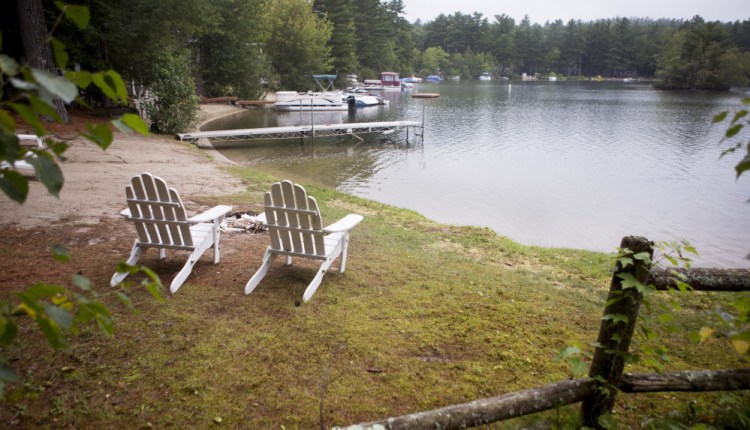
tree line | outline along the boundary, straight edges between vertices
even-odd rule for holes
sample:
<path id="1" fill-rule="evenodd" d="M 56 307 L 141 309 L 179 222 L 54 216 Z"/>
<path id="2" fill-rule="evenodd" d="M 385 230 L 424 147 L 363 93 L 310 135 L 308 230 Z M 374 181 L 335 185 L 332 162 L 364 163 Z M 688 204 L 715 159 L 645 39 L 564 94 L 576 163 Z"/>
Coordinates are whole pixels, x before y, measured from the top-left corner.
<path id="1" fill-rule="evenodd" d="M 533 23 L 527 15 L 519 22 L 501 12 L 489 18 L 480 13 L 440 15 L 432 21 L 409 23 L 404 17 L 404 0 L 159 0 L 78 0 L 71 2 L 89 7 L 92 24 L 82 33 L 66 22 L 56 23 L 54 0 L 41 0 L 47 13 L 47 28 L 55 27 L 56 37 L 68 47 L 71 62 L 87 70 L 117 69 L 127 83 L 151 87 L 158 82 L 162 92 L 193 92 L 206 97 L 233 95 L 248 99 L 260 97 L 266 84 L 278 89 L 305 90 L 315 86 L 309 75 L 316 73 L 358 74 L 361 78 L 377 78 L 381 71 L 395 71 L 405 75 L 440 75 L 472 78 L 487 70 L 497 76 L 556 75 L 571 77 L 653 77 L 660 88 L 724 89 L 747 83 L 750 75 L 750 20 L 727 22 L 707 22 L 697 15 L 692 20 L 632 18 L 613 18 L 586 22 L 576 20 Z M 16 15 L 10 13 L 1 18 L 4 52 L 20 56 Z"/>
<path id="2" fill-rule="evenodd" d="M 658 84 L 666 88 L 701 88 L 724 89 L 733 84 L 746 84 L 750 68 L 750 20 L 731 23 L 707 22 L 697 16 L 688 21 L 681 20 L 621 18 L 605 19 L 588 22 L 577 20 L 547 22 L 543 25 L 531 23 L 528 16 L 519 22 L 504 14 L 497 15 L 491 20 L 477 13 L 468 16 L 458 12 L 451 15 L 439 15 L 434 21 L 424 24 L 414 23 L 421 36 L 419 46 L 423 48 L 422 67 L 440 68 L 448 74 L 475 76 L 483 69 L 490 69 L 499 74 L 507 76 L 526 74 L 625 78 L 646 77 L 659 79 Z M 430 63 L 425 57 L 431 47 L 442 51 L 442 63 Z M 698 75 L 698 70 L 711 71 L 716 74 L 715 79 Z"/>

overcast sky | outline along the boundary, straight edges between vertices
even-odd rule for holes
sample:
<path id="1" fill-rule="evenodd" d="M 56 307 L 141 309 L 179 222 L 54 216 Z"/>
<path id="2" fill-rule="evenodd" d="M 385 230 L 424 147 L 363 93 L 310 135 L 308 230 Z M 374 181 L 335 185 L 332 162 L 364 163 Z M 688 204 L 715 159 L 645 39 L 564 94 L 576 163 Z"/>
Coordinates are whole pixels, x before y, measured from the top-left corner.
<path id="1" fill-rule="evenodd" d="M 700 15 L 707 21 L 723 21 L 750 20 L 750 0 L 622 0 L 618 1 L 602 0 L 577 0 L 573 1 L 551 0 L 518 0 L 514 1 L 472 0 L 404 0 L 405 8 L 405 17 L 410 23 L 420 18 L 423 22 L 431 21 L 441 13 L 447 15 L 459 12 L 466 14 L 480 12 L 492 22 L 495 15 L 505 14 L 515 19 L 518 24 L 527 13 L 532 21 L 541 24 L 561 18 L 564 22 L 573 19 L 591 21 L 601 18 L 628 17 L 667 18 L 689 19 L 696 15 Z"/>

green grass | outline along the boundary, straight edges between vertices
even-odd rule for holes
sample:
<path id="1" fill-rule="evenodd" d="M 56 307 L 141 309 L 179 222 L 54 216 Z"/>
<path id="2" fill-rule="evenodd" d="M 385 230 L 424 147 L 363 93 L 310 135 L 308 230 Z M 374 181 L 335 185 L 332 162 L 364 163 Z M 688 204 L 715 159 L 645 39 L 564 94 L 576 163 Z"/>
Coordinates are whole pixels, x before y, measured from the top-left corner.
<path id="1" fill-rule="evenodd" d="M 321 428 L 321 413 L 324 425 L 345 425 L 446 406 L 557 382 L 571 376 L 567 363 L 554 361 L 557 352 L 576 341 L 588 345 L 596 340 L 614 256 L 568 249 L 525 247 L 484 228 L 440 225 L 412 212 L 311 185 L 305 187 L 318 201 L 327 223 L 355 211 L 366 219 L 353 231 L 346 274 L 339 274 L 335 264 L 310 302 L 295 306 L 316 270 L 315 263 L 299 260 L 289 269 L 277 262 L 255 292 L 244 297 L 242 288 L 259 264 L 267 236 L 223 236 L 223 262 L 213 267 L 205 256 L 181 290 L 161 305 L 140 289 L 129 290 L 138 311 L 130 312 L 102 287 L 101 292 L 118 317 L 115 337 L 107 338 L 89 329 L 73 340 L 70 352 L 51 352 L 30 324 L 22 324 L 22 341 L 2 351 L 25 382 L 8 385 L 0 421 L 23 427 L 130 428 Z M 679 295 L 684 311 L 677 320 L 682 333 L 663 333 L 673 355 L 668 370 L 737 367 L 744 365 L 719 343 L 710 348 L 690 344 L 683 332 L 698 329 L 715 307 L 729 298 L 716 294 Z M 661 394 L 618 397 L 617 416 L 632 427 L 697 398 L 709 403 L 717 399 L 709 394 Z M 116 247 L 102 243 L 100 253 L 77 253 L 78 262 L 97 285 L 107 285 L 108 275 L 133 240 L 126 228 Z M 247 169 L 231 169 L 249 186 L 246 193 L 228 197 L 205 197 L 201 203 L 226 203 L 259 211 L 263 193 L 275 178 Z M 496 425 L 505 429 L 539 420 L 576 426 L 577 406 Z M 182 262 L 157 263 L 151 253 L 156 272 L 168 278 Z M 11 244 L 2 244 L 0 255 L 13 255 Z M 653 298 L 655 304 L 668 301 L 665 295 Z M 247 249 L 229 243 L 242 240 Z M 635 364 L 630 371 L 648 370 Z"/>

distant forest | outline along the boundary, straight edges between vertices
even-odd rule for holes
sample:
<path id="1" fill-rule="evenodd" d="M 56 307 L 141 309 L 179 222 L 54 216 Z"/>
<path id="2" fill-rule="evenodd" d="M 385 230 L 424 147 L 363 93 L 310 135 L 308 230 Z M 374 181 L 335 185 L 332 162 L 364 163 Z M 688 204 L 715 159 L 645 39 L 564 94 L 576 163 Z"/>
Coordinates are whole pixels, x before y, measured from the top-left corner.
<path id="1" fill-rule="evenodd" d="M 557 75 L 562 77 L 653 78 L 660 88 L 728 89 L 732 85 L 746 85 L 750 74 L 750 18 L 731 22 L 708 22 L 698 16 L 690 20 L 634 18 L 621 17 L 585 22 L 578 20 L 532 23 L 527 16 L 519 22 L 504 14 L 499 3 L 498 14 L 488 17 L 480 13 L 440 15 L 432 21 L 409 23 L 404 17 L 403 0 L 158 0 L 72 0 L 68 3 L 88 5 L 92 22 L 83 33 L 64 22 L 54 27 L 58 12 L 52 0 L 44 0 L 48 29 L 55 28 L 55 36 L 67 45 L 73 62 L 88 70 L 115 69 L 128 81 L 146 85 L 176 63 L 187 65 L 199 94 L 210 97 L 230 95 L 253 99 L 262 93 L 264 84 L 280 89 L 312 89 L 313 81 L 305 76 L 315 73 L 337 73 L 342 79 L 347 74 L 358 74 L 362 78 L 378 78 L 380 71 L 395 71 L 403 75 L 458 75 L 467 80 L 487 71 L 496 76 Z M 0 17 L 4 53 L 21 56 L 15 10 Z"/>

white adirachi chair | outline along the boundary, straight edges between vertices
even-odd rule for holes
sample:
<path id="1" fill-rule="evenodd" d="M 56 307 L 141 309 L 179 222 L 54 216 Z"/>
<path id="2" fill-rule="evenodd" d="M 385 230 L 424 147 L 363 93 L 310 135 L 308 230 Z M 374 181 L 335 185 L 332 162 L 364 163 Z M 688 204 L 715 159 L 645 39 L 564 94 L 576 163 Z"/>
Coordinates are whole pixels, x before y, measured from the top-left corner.
<path id="1" fill-rule="evenodd" d="M 270 192 L 265 193 L 265 225 L 268 229 L 271 241 L 263 257 L 261 266 L 245 286 L 245 294 L 251 293 L 265 276 L 276 256 L 280 254 L 286 256 L 286 264 L 291 265 L 293 256 L 322 260 L 322 264 L 316 275 L 303 293 L 303 300 L 308 301 L 319 286 L 325 273 L 337 257 L 341 255 L 340 270 L 342 274 L 345 270 L 350 230 L 363 220 L 362 215 L 350 214 L 335 223 L 323 228 L 322 220 L 315 197 L 308 197 L 304 188 L 289 181 L 281 181 L 273 184 Z"/>
<path id="2" fill-rule="evenodd" d="M 166 258 L 166 249 L 172 249 L 192 251 L 184 266 L 171 283 L 170 292 L 176 292 L 192 271 L 193 267 L 207 249 L 214 246 L 214 265 L 220 261 L 219 241 L 220 237 L 220 225 L 226 214 L 233 210 L 231 206 L 219 205 L 201 214 L 187 218 L 184 206 L 176 190 L 169 188 L 164 180 L 147 172 L 132 178 L 131 185 L 126 187 L 126 193 L 128 208 L 121 213 L 136 226 L 137 236 L 126 264 L 134 265 L 148 248 L 158 248 L 160 260 Z M 129 273 L 114 273 L 111 282 L 112 287 L 119 284 Z"/>

